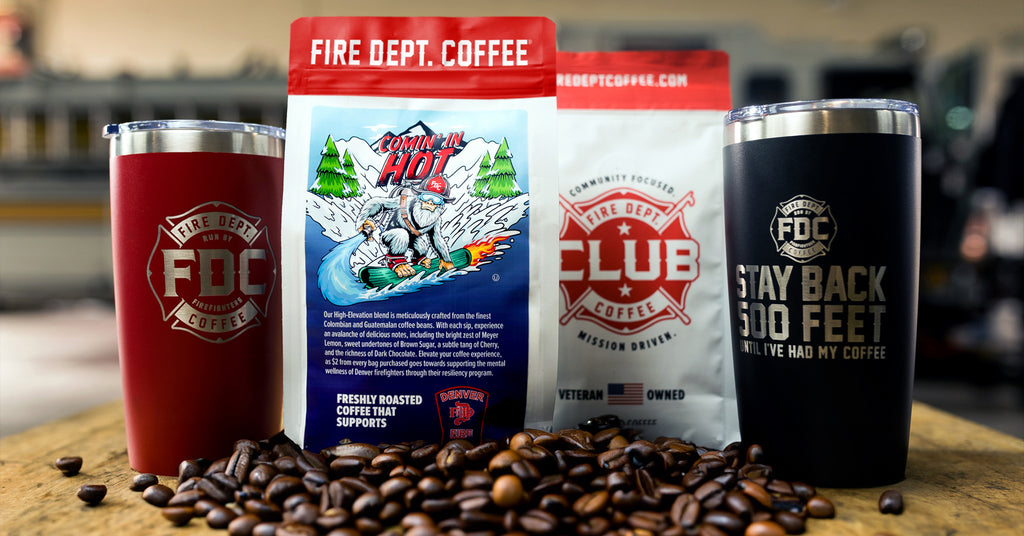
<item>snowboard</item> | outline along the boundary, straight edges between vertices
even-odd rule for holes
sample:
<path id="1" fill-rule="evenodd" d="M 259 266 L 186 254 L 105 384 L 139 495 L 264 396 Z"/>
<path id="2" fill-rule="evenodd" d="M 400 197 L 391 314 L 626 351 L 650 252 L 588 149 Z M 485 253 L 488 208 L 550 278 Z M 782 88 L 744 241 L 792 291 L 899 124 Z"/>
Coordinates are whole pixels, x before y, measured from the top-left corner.
<path id="1" fill-rule="evenodd" d="M 429 267 L 418 264 L 412 265 L 416 273 L 406 278 L 398 276 L 392 269 L 381 266 L 368 266 L 359 270 L 359 279 L 369 288 L 385 288 L 396 284 L 406 279 L 423 274 L 427 274 L 438 271 L 441 258 L 432 258 Z M 471 264 L 471 252 L 464 247 L 450 252 L 450 256 L 455 269 L 463 269 Z"/>

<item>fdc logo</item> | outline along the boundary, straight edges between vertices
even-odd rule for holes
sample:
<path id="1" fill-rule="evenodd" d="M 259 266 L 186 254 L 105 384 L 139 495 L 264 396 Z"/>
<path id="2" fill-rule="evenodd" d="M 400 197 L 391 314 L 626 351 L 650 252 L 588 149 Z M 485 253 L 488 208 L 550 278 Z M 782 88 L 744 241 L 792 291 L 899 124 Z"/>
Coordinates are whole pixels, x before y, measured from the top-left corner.
<path id="1" fill-rule="evenodd" d="M 828 204 L 824 202 L 805 195 L 798 195 L 778 205 L 770 226 L 771 235 L 777 250 L 780 254 L 795 261 L 803 263 L 828 253 L 837 230 L 837 225 Z"/>
<path id="2" fill-rule="evenodd" d="M 164 320 L 170 322 L 172 328 L 187 331 L 202 339 L 217 343 L 229 341 L 247 329 L 260 325 L 260 318 L 266 317 L 276 277 L 276 264 L 266 226 L 261 226 L 261 219 L 247 214 L 228 204 L 214 202 L 198 206 L 180 215 L 166 218 L 168 227 L 160 226 L 157 240 L 149 261 L 148 276 L 151 288 L 162 308 Z"/>

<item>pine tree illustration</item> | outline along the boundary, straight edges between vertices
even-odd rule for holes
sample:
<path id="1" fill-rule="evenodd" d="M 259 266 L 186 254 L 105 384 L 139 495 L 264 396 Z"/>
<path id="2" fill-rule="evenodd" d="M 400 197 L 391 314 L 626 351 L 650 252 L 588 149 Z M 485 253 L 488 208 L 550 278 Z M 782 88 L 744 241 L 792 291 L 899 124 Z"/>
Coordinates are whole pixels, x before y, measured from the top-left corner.
<path id="1" fill-rule="evenodd" d="M 486 197 L 514 197 L 523 193 L 516 180 L 516 173 L 512 164 L 512 155 L 508 147 L 507 140 L 503 138 L 499 147 L 494 156 L 488 176 L 488 189 Z"/>
<path id="2" fill-rule="evenodd" d="M 332 136 L 328 135 L 325 145 L 321 152 L 322 157 L 316 171 L 316 179 L 309 191 L 321 195 L 327 195 L 331 194 L 336 195 L 341 188 L 344 174 L 339 158 L 339 154 Z"/>
<path id="3" fill-rule="evenodd" d="M 359 181 L 355 171 L 355 167 L 351 157 L 347 149 L 346 150 L 343 157 L 343 172 L 341 193 L 335 195 L 339 197 L 356 197 L 361 195 L 359 187 Z"/>
<path id="4" fill-rule="evenodd" d="M 347 149 L 343 157 L 339 157 L 339 153 L 333 138 L 329 135 L 321 152 L 322 157 L 316 171 L 317 177 L 309 191 L 323 196 L 330 195 L 337 197 L 353 197 L 360 196 L 359 182 L 354 163 Z"/>
<path id="5" fill-rule="evenodd" d="M 485 152 L 478 171 L 473 187 L 473 195 L 479 197 L 483 197 L 487 195 L 488 185 L 488 178 L 487 176 L 491 168 L 491 162 L 489 152 Z"/>

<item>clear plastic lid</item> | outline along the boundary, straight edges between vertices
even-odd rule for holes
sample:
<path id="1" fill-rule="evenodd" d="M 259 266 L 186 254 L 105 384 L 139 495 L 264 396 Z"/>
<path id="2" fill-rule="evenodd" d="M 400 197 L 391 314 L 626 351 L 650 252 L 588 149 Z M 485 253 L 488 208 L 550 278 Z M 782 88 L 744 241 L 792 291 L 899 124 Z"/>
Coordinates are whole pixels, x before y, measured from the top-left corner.
<path id="1" fill-rule="evenodd" d="M 109 124 L 104 127 L 103 138 L 110 138 L 132 132 L 163 130 L 191 130 L 248 133 L 268 136 L 281 139 L 285 139 L 285 130 L 281 128 L 267 125 L 239 122 L 207 120 L 176 119 L 172 120 L 156 120 L 136 121 L 117 124 Z"/>
<path id="2" fill-rule="evenodd" d="M 863 133 L 893 134 L 920 137 L 919 111 L 917 105 L 906 101 L 887 99 L 828 99 L 747 106 L 727 112 L 725 119 L 725 145 L 762 139 L 806 135 Z"/>
<path id="3" fill-rule="evenodd" d="M 175 152 L 225 152 L 278 157 L 283 155 L 285 139 L 285 130 L 278 127 L 252 123 L 183 119 L 138 121 L 107 125 L 104 129 L 103 137 L 111 140 L 111 157 L 144 153 Z"/>
<path id="4" fill-rule="evenodd" d="M 824 100 L 798 101 L 761 105 L 753 105 L 733 110 L 728 113 L 726 119 L 726 124 L 741 121 L 748 121 L 759 120 L 771 115 L 798 112 L 830 110 L 883 110 L 908 113 L 919 117 L 918 105 L 910 102 L 900 100 L 884 99 L 828 99 Z"/>

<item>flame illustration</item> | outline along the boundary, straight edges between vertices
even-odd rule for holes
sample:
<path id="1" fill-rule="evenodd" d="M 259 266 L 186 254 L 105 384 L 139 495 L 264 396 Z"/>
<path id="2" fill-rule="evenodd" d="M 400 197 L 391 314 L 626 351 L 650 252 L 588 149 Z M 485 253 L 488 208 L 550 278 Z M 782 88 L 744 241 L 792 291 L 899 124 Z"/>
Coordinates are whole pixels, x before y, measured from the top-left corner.
<path id="1" fill-rule="evenodd" d="M 496 236 L 475 241 L 465 247 L 471 254 L 470 265 L 475 266 L 482 260 L 487 257 L 493 255 L 496 249 L 496 244 L 510 237 Z"/>

